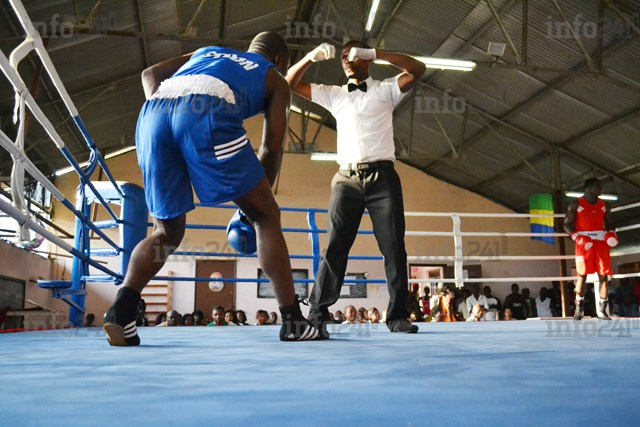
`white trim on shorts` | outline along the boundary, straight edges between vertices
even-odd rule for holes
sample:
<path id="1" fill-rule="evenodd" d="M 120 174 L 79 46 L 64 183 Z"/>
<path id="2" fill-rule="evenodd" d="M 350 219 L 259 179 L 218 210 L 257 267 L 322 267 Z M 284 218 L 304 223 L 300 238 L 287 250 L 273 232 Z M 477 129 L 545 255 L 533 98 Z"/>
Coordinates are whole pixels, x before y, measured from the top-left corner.
<path id="1" fill-rule="evenodd" d="M 173 77 L 163 81 L 158 89 L 150 99 L 173 99 L 194 94 L 198 94 L 214 96 L 223 99 L 232 104 L 236 104 L 235 96 L 232 90 L 224 81 L 212 76 L 199 74 L 201 75 L 189 75 Z"/>

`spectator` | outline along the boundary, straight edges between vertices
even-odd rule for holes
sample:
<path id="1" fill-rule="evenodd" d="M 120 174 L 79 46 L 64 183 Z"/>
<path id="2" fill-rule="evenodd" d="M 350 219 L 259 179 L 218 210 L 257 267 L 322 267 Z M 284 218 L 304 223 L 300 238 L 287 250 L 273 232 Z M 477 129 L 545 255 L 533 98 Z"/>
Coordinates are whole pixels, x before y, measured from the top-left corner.
<path id="1" fill-rule="evenodd" d="M 455 294 L 451 289 L 447 287 L 443 287 L 438 293 L 439 299 L 438 303 L 436 307 L 432 308 L 432 314 L 434 321 L 439 322 L 454 322 L 458 321 L 458 317 L 454 309 L 454 302 Z"/>
<path id="2" fill-rule="evenodd" d="M 138 306 L 138 308 L 136 320 L 136 326 L 140 327 L 141 326 L 149 326 L 149 324 L 148 320 L 146 316 L 146 303 L 144 299 L 140 299 Z"/>
<path id="3" fill-rule="evenodd" d="M 194 323 L 194 318 L 193 314 L 189 313 L 186 313 L 183 317 L 183 325 L 186 326 L 194 326 L 195 322 Z"/>
<path id="4" fill-rule="evenodd" d="M 343 323 L 346 319 L 342 311 L 338 310 L 335 312 L 334 319 L 335 323 L 339 324 Z"/>
<path id="5" fill-rule="evenodd" d="M 638 304 L 635 303 L 634 295 L 628 294 L 624 294 L 622 303 L 616 306 L 615 314 L 622 317 L 639 317 L 639 309 Z"/>
<path id="6" fill-rule="evenodd" d="M 413 321 L 422 321 L 422 310 L 420 306 L 419 285 L 418 283 L 412 283 L 411 290 L 408 295 L 407 300 L 407 309 L 410 314 L 414 311 L 414 317 L 416 320 Z"/>
<path id="7" fill-rule="evenodd" d="M 205 325 L 203 312 L 200 310 L 196 310 L 192 313 L 194 320 L 194 326 L 203 326 Z"/>
<path id="8" fill-rule="evenodd" d="M 156 326 L 160 326 L 162 327 L 166 326 L 168 327 L 181 326 L 182 322 L 182 316 L 179 312 L 175 310 L 172 310 L 166 313 L 166 320 L 156 325 Z"/>
<path id="9" fill-rule="evenodd" d="M 424 295 L 420 298 L 420 302 L 422 313 L 424 318 L 428 320 L 431 315 L 430 298 L 430 286 L 426 285 L 428 286 L 424 286 L 423 291 Z"/>
<path id="10" fill-rule="evenodd" d="M 272 312 L 270 313 L 269 324 L 273 325 L 277 325 L 278 323 L 278 316 L 276 312 Z"/>
<path id="11" fill-rule="evenodd" d="M 585 316 L 589 316 L 594 317 L 597 315 L 596 310 L 596 299 L 594 290 L 593 286 L 585 285 L 586 288 L 583 300 L 583 311 Z"/>
<path id="12" fill-rule="evenodd" d="M 94 327 L 95 316 L 96 315 L 92 313 L 88 313 L 86 316 L 83 326 L 84 327 Z"/>
<path id="13" fill-rule="evenodd" d="M 369 323 L 380 323 L 381 317 L 381 315 L 379 311 L 376 307 L 372 307 L 369 311 Z"/>
<path id="14" fill-rule="evenodd" d="M 540 289 L 540 295 L 535 299 L 537 316 L 536 317 L 547 318 L 554 317 L 551 309 L 551 300 L 548 295 L 548 290 L 545 286 Z"/>
<path id="15" fill-rule="evenodd" d="M 212 311 L 212 322 L 209 323 L 208 326 L 228 326 L 234 324 L 226 321 L 226 314 L 225 309 L 221 306 L 215 306 Z"/>
<path id="16" fill-rule="evenodd" d="M 269 315 L 267 311 L 265 310 L 258 310 L 256 313 L 256 321 L 255 325 L 260 326 L 264 326 L 269 324 Z"/>
<path id="17" fill-rule="evenodd" d="M 368 313 L 366 309 L 367 308 L 362 307 L 358 309 L 357 314 L 357 318 L 356 323 L 367 323 L 368 321 Z"/>
<path id="18" fill-rule="evenodd" d="M 154 323 L 157 326 L 161 325 L 162 323 L 166 322 L 166 313 L 159 313 L 156 317 Z M 162 326 L 166 326 L 166 323 L 165 325 Z"/>
<path id="19" fill-rule="evenodd" d="M 345 309 L 344 313 L 345 319 L 342 323 L 348 324 L 352 324 L 357 323 L 357 313 L 356 308 L 352 305 L 348 305 Z"/>
<path id="20" fill-rule="evenodd" d="M 488 308 L 485 314 L 485 319 L 483 320 L 490 321 L 495 321 L 499 320 L 499 314 L 502 309 L 500 301 L 498 298 L 492 295 L 492 289 L 488 286 L 483 287 L 483 293 L 486 299 L 488 304 Z"/>
<path id="21" fill-rule="evenodd" d="M 552 312 L 555 317 L 562 317 L 562 294 L 560 284 L 557 280 L 552 282 L 552 287 L 550 291 L 550 297 L 552 301 L 551 303 L 552 307 Z"/>
<path id="22" fill-rule="evenodd" d="M 525 318 L 532 318 L 537 317 L 536 303 L 535 299 L 530 297 L 530 290 L 527 288 L 522 288 L 522 297 L 524 302 L 523 305 L 524 314 Z"/>
<path id="23" fill-rule="evenodd" d="M 167 313 L 167 326 L 181 326 L 183 325 L 183 321 L 182 314 L 180 313 L 176 310 L 171 310 L 171 311 Z"/>
<path id="24" fill-rule="evenodd" d="M 225 321 L 229 324 L 237 325 L 237 320 L 235 311 L 232 309 L 229 309 L 225 310 Z"/>
<path id="25" fill-rule="evenodd" d="M 467 305 L 466 300 L 471 296 L 471 292 L 467 288 L 463 288 L 461 292 L 462 292 L 462 297 L 460 298 L 460 302 L 456 305 L 457 309 L 457 312 L 460 313 L 463 319 L 464 320 L 468 319 L 470 315 L 470 312 Z"/>
<path id="26" fill-rule="evenodd" d="M 512 316 L 512 312 L 510 308 L 505 308 L 504 311 L 504 319 L 502 319 L 506 321 L 510 321 L 514 320 Z"/>
<path id="27" fill-rule="evenodd" d="M 565 302 L 566 308 L 567 311 L 569 316 L 573 317 L 575 313 L 575 284 L 573 283 L 568 283 L 567 286 L 567 294 L 572 297 L 568 298 L 565 298 Z"/>
<path id="28" fill-rule="evenodd" d="M 468 319 L 465 320 L 468 322 L 477 322 L 484 321 L 485 311 L 485 309 L 483 305 L 479 303 L 476 303 L 472 308 L 471 314 Z"/>
<path id="29" fill-rule="evenodd" d="M 636 304 L 638 304 L 640 307 L 640 279 L 635 279 L 635 282 L 633 286 L 633 294 L 635 298 Z"/>
<path id="30" fill-rule="evenodd" d="M 247 325 L 248 325 L 246 313 L 242 310 L 237 310 L 236 312 L 237 324 L 242 326 Z"/>
<path id="31" fill-rule="evenodd" d="M 480 294 L 480 288 L 478 284 L 473 284 L 471 288 L 471 294 L 466 300 L 467 309 L 470 313 L 476 304 L 480 304 L 484 307 L 485 311 L 489 308 L 487 300 L 485 296 Z"/>
<path id="32" fill-rule="evenodd" d="M 613 292 L 608 295 L 608 300 L 610 301 L 614 301 L 614 306 L 615 304 L 619 304 L 623 301 L 622 300 L 618 301 L 617 302 L 616 297 Z M 614 312 L 613 308 L 612 311 L 613 312 Z"/>
<path id="33" fill-rule="evenodd" d="M 511 309 L 512 315 L 514 319 L 523 320 L 525 319 L 524 306 L 524 298 L 519 292 L 519 286 L 517 283 L 513 283 L 511 287 L 512 293 L 506 297 L 504 306 Z"/>

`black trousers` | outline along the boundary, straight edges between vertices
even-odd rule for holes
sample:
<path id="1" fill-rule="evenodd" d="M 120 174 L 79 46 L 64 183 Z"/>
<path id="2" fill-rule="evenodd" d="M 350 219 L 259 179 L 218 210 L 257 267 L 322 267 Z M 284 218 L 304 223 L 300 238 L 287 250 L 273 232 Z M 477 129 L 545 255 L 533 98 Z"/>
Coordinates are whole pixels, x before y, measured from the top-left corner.
<path id="1" fill-rule="evenodd" d="M 387 321 L 408 318 L 407 305 L 408 291 L 407 258 L 404 242 L 405 224 L 401 182 L 391 162 L 388 167 L 362 171 L 341 170 L 333 177 L 331 198 L 329 204 L 328 243 L 320 261 L 318 273 L 310 298 L 312 311 L 324 312 L 339 299 L 347 265 L 349 252 L 355 240 L 365 207 L 369 210 L 375 237 L 384 259 L 385 269 L 390 297 L 387 313 Z"/>

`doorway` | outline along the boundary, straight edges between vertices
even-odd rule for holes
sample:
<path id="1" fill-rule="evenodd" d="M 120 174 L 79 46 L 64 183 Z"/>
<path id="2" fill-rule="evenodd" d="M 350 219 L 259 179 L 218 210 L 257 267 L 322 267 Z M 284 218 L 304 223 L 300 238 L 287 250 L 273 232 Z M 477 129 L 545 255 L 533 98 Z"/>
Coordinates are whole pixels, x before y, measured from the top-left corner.
<path id="1" fill-rule="evenodd" d="M 215 290 L 211 290 L 209 281 L 197 281 L 195 288 L 195 310 L 201 310 L 204 314 L 205 318 L 210 318 L 213 307 L 220 305 L 226 309 L 235 308 L 236 303 L 235 298 L 236 282 L 222 282 L 222 286 Z M 205 260 L 196 262 L 196 277 L 210 277 L 214 273 L 220 273 L 222 278 L 233 278 L 236 274 L 236 261 L 218 261 Z"/>

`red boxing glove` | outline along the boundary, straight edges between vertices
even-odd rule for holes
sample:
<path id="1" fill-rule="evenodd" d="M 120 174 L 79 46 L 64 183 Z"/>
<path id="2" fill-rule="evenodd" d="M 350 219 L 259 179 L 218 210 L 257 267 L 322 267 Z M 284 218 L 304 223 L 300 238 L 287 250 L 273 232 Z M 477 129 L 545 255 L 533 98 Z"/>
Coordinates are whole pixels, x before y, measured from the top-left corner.
<path id="1" fill-rule="evenodd" d="M 575 232 L 571 234 L 571 238 L 575 241 L 578 246 L 582 246 L 586 251 L 590 250 L 593 245 L 593 242 L 591 238 L 585 235 L 577 234 L 579 233 Z"/>
<path id="2" fill-rule="evenodd" d="M 605 234 L 604 239 L 608 246 L 614 248 L 612 247 L 616 247 L 619 243 L 619 240 L 617 235 L 614 231 L 610 231 Z"/>

